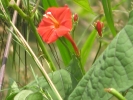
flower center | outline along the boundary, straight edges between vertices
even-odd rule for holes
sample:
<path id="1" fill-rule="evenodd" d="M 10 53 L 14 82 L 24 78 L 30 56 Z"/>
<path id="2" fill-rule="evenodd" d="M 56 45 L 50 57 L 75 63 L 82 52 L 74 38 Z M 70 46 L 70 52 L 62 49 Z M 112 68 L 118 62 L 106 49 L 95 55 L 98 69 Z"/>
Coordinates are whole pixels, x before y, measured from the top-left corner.
<path id="1" fill-rule="evenodd" d="M 59 23 L 54 17 L 51 12 L 47 12 L 47 13 L 43 15 L 45 17 L 50 19 L 54 24 L 55 28 L 59 28 Z"/>

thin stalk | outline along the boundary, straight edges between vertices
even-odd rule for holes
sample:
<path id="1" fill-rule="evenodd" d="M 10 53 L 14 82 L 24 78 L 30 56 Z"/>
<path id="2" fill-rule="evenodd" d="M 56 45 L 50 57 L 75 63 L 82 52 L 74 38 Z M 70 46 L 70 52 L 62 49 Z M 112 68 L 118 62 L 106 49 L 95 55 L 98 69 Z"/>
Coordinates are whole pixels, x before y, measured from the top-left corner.
<path id="1" fill-rule="evenodd" d="M 77 25 L 78 23 L 79 22 L 74 22 L 73 24 L 73 28 L 71 32 L 73 40 L 75 38 L 74 36 L 76 34 L 74 33 Z"/>
<path id="2" fill-rule="evenodd" d="M 105 89 L 105 91 L 113 95 L 119 100 L 126 100 L 126 98 L 121 95 L 123 94 L 121 94 L 116 90 L 113 88 L 109 88 Z"/>
<path id="3" fill-rule="evenodd" d="M 18 82 L 20 82 L 20 71 L 21 73 L 20 69 L 20 65 L 21 61 L 20 54 L 21 53 L 20 44 L 18 48 L 19 52 L 18 50 L 18 58 L 19 56 L 18 60 L 19 58 L 18 65 L 19 65 L 18 68 L 19 66 L 18 71 Z"/>
<path id="4" fill-rule="evenodd" d="M 92 64 L 94 63 L 97 58 L 101 48 L 101 41 L 99 41 L 99 47 L 95 57 Z"/>
<path id="5" fill-rule="evenodd" d="M 37 0 L 36 4 L 33 10 L 32 11 L 33 15 L 34 14 L 38 6 L 39 6 L 40 0 Z"/>
<path id="6" fill-rule="evenodd" d="M 52 45 L 48 45 L 50 49 L 55 60 L 59 68 L 60 69 L 61 69 L 58 57 L 57 53 L 55 49 L 53 50 L 51 46 Z M 56 57 L 57 55 L 57 59 Z M 54 46 L 54 45 L 53 44 L 53 46 Z M 54 52 L 55 52 L 55 53 L 54 54 Z"/>
<path id="7" fill-rule="evenodd" d="M 13 1 L 9 3 L 9 6 L 13 7 L 16 11 L 17 9 L 17 11 L 20 15 L 22 17 L 25 19 L 27 19 L 27 15 L 17 6 L 14 0 L 10 0 Z"/>
<path id="8" fill-rule="evenodd" d="M 53 46 L 54 50 L 56 58 L 57 58 L 57 62 L 59 66 L 59 69 L 61 69 L 60 65 L 60 61 L 56 50 L 54 44 Z"/>
<path id="9" fill-rule="evenodd" d="M 82 71 L 83 75 L 85 75 L 85 73 L 86 73 L 84 68 L 81 62 L 81 57 L 77 56 L 77 57 L 79 61 L 79 63 L 81 67 L 80 67 Z"/>
<path id="10" fill-rule="evenodd" d="M 19 38 L 21 42 L 25 47 L 32 57 L 38 66 L 38 67 L 47 81 L 51 88 L 54 92 L 58 99 L 58 100 L 62 100 L 61 96 L 60 95 L 55 87 L 53 83 L 49 77 L 45 70 L 36 56 L 26 41 L 18 30 L 10 20 L 10 23 L 16 32 L 16 34 Z"/>
<path id="11" fill-rule="evenodd" d="M 28 69 L 27 64 L 27 53 L 25 49 L 24 53 L 25 57 L 24 55 L 25 59 L 25 77 L 24 75 L 25 79 L 25 85 L 28 83 L 27 70 Z M 24 37 L 26 40 L 27 42 L 27 30 L 26 32 L 27 28 L 24 26 L 26 26 L 24 21 L 22 28 L 23 26 L 24 28 L 22 29 L 24 29 L 23 33 L 24 31 Z"/>

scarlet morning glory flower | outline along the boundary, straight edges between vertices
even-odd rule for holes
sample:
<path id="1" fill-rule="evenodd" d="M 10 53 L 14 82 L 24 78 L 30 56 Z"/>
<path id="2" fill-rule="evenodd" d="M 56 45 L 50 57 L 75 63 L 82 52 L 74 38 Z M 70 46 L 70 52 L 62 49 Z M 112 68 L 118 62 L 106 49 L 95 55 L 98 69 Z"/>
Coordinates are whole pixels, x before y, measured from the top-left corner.
<path id="1" fill-rule="evenodd" d="M 60 8 L 54 7 L 52 7 L 48 8 L 43 16 L 44 16 L 41 22 L 40 23 L 38 29 L 37 27 L 38 32 L 42 38 L 43 41 L 49 44 L 54 42 L 59 38 L 64 36 L 65 37 L 71 42 L 74 48 L 76 53 L 79 55 L 79 53 L 77 47 L 70 34 L 69 34 L 72 28 L 72 15 L 70 9 L 66 6 L 62 7 L 58 7 Z"/>
<path id="2" fill-rule="evenodd" d="M 102 37 L 102 30 L 104 25 L 102 21 L 101 23 L 99 20 L 95 23 L 95 27 L 100 37 Z"/>

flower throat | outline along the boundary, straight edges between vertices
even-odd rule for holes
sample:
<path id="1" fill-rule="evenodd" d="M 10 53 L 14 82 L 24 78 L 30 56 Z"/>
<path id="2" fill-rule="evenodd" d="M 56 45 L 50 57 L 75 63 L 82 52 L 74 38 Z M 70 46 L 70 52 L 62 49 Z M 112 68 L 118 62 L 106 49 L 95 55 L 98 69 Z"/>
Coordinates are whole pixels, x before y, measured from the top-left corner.
<path id="1" fill-rule="evenodd" d="M 50 19 L 53 23 L 55 27 L 55 28 L 59 28 L 59 23 L 54 17 L 51 12 L 47 12 L 47 13 L 43 15 L 45 17 Z"/>

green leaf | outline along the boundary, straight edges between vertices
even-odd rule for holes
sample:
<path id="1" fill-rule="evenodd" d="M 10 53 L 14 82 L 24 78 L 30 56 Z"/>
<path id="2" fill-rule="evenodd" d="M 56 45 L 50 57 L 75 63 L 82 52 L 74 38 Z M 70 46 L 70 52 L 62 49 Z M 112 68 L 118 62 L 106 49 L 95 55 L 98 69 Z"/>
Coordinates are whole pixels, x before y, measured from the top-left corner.
<path id="1" fill-rule="evenodd" d="M 114 26 L 113 16 L 112 15 L 112 11 L 111 7 L 110 0 L 102 0 L 102 4 L 104 9 L 105 16 L 109 27 L 111 31 L 113 36 L 117 35 L 116 34 L 116 30 Z"/>
<path id="2" fill-rule="evenodd" d="M 46 0 L 42 0 L 41 3 L 42 1 L 42 5 L 45 11 L 49 6 L 48 1 Z"/>
<path id="3" fill-rule="evenodd" d="M 72 0 L 83 8 L 91 13 L 93 13 L 93 12 L 88 1 L 89 0 Z"/>
<path id="4" fill-rule="evenodd" d="M 67 100 L 67 99 L 69 95 L 73 90 L 77 84 L 78 83 L 76 79 L 70 75 L 71 74 L 66 71 L 67 70 L 62 69 L 60 70 L 59 70 L 49 74 L 50 77 L 55 86 L 63 99 L 63 100 Z M 38 77 L 38 82 L 40 87 L 45 91 L 43 92 L 47 92 L 53 99 L 54 100 L 58 100 L 54 94 L 50 87 L 46 81 L 44 77 L 40 77 L 39 79 Z M 36 88 L 38 88 L 36 84 L 37 84 L 36 81 L 34 81 L 28 85 L 27 86 L 28 89 L 32 89 L 32 91 L 36 92 L 41 90 Z"/>
<path id="5" fill-rule="evenodd" d="M 45 10 L 49 7 L 56 6 L 58 6 L 57 2 L 55 1 L 57 0 L 42 0 L 42 5 Z"/>
<path id="6" fill-rule="evenodd" d="M 8 95 L 6 96 L 6 100 L 13 100 L 14 96 L 19 92 L 19 89 L 16 82 L 14 80 L 10 79 L 10 90 L 8 91 Z"/>
<path id="7" fill-rule="evenodd" d="M 51 7 L 54 6 L 58 6 L 57 2 L 55 1 L 57 0 L 47 0 L 49 4 Z"/>
<path id="8" fill-rule="evenodd" d="M 92 31 L 84 44 L 81 50 L 81 62 L 83 66 L 84 66 L 86 62 L 91 50 L 96 37 L 96 30 L 95 30 L 93 31 Z"/>
<path id="9" fill-rule="evenodd" d="M 68 41 L 64 41 L 67 39 L 63 38 L 62 39 L 66 45 L 64 45 L 61 41 L 57 40 L 56 43 L 60 52 L 61 56 L 65 66 L 69 66 L 68 65 L 70 62 L 72 58 L 71 56 L 71 52 L 73 49 L 71 45 Z M 66 46 L 67 46 L 67 47 L 66 48 Z"/>
<path id="10" fill-rule="evenodd" d="M 82 71 L 81 66 L 81 64 L 79 60 L 76 56 L 73 55 L 73 59 L 71 61 L 69 65 L 66 69 L 70 74 L 72 78 L 73 76 L 77 81 L 77 83 L 80 81 L 84 74 Z"/>
<path id="11" fill-rule="evenodd" d="M 33 93 L 32 93 L 26 97 L 26 100 L 43 100 L 43 97 L 41 93 L 37 92 Z"/>
<path id="12" fill-rule="evenodd" d="M 26 100 L 26 99 L 29 95 L 33 93 L 33 91 L 29 90 L 23 90 L 17 94 L 14 98 L 14 100 Z"/>
<path id="13" fill-rule="evenodd" d="M 96 61 L 92 66 L 91 68 L 81 80 L 70 96 L 69 96 L 68 100 L 108 100 L 112 95 L 109 94 L 104 91 L 105 88 L 114 88 L 118 90 L 120 92 L 126 91 L 128 89 L 132 86 L 133 86 L 133 45 L 133 10 L 130 14 L 129 18 L 130 18 L 128 23 L 118 34 L 113 40 L 107 48 L 102 54 Z"/>

